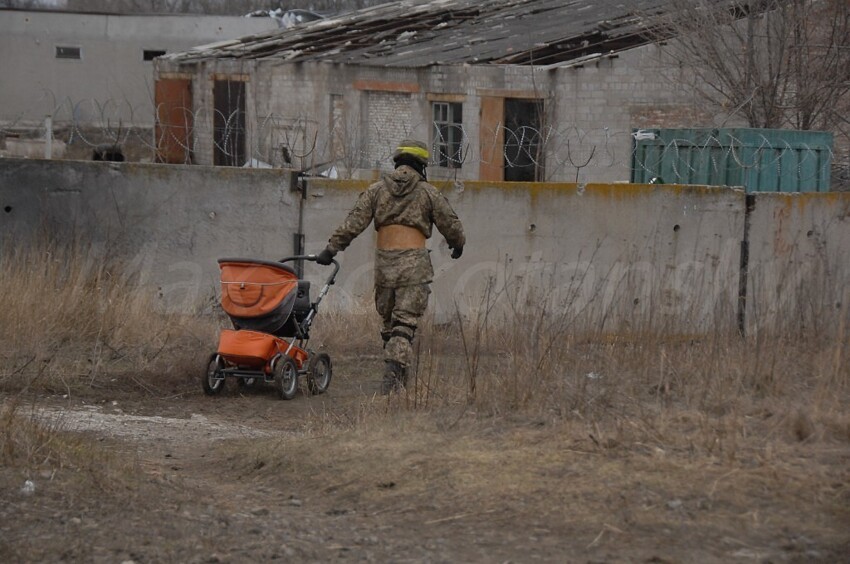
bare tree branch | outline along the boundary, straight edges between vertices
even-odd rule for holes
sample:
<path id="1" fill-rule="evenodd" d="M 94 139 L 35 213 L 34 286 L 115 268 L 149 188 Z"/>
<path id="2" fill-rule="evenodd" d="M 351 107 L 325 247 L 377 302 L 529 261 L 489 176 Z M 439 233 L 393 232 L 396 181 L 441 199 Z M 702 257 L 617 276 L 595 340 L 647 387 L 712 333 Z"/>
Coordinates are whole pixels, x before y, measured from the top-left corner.
<path id="1" fill-rule="evenodd" d="M 650 35 L 667 45 L 666 51 L 683 68 L 692 74 L 692 86 L 709 104 L 737 112 L 753 127 L 776 128 L 788 126 L 798 129 L 831 129 L 835 120 L 833 109 L 844 104 L 850 92 L 850 4 L 842 0 L 671 0 L 668 13 L 651 18 Z"/>

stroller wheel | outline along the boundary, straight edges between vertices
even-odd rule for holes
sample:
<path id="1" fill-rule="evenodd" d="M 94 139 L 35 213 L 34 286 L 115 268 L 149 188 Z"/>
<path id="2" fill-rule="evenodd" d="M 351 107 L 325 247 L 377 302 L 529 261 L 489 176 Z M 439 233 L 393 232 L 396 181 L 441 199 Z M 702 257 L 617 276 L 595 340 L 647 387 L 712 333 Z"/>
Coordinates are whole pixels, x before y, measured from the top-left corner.
<path id="1" fill-rule="evenodd" d="M 224 361 L 218 354 L 213 353 L 210 357 L 204 372 L 202 382 L 202 386 L 205 394 L 210 395 L 217 395 L 224 389 L 225 381 L 225 375 L 221 372 L 224 368 Z"/>
<path id="2" fill-rule="evenodd" d="M 328 354 L 324 353 L 320 353 L 311 357 L 308 364 L 307 377 L 308 388 L 312 394 L 321 394 L 328 390 L 332 376 L 332 367 L 331 360 Z"/>
<path id="3" fill-rule="evenodd" d="M 281 357 L 275 365 L 273 373 L 274 375 L 274 382 L 278 392 L 280 399 L 289 400 L 293 399 L 298 389 L 298 369 L 294 360 L 288 357 Z"/>

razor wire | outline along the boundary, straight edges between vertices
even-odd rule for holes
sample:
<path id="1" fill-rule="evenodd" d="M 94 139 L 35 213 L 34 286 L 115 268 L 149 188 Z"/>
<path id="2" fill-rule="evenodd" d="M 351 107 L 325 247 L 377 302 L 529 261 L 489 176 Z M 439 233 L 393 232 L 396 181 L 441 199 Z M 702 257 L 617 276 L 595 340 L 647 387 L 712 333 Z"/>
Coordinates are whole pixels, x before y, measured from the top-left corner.
<path id="1" fill-rule="evenodd" d="M 652 129 L 626 131 L 607 127 L 583 128 L 570 124 L 524 125 L 510 128 L 500 123 L 471 135 L 464 124 L 425 123 L 405 124 L 402 131 L 387 132 L 342 119 L 332 119 L 329 126 L 312 116 L 234 111 L 227 113 L 206 108 L 135 106 L 123 100 L 56 100 L 49 92 L 43 95 L 52 105 L 50 138 L 81 150 L 95 151 L 106 145 L 121 147 L 135 146 L 152 160 L 194 164 L 200 152 L 217 153 L 223 160 L 238 166 L 272 168 L 293 168 L 312 173 L 350 178 L 357 169 L 374 169 L 376 163 L 389 163 L 393 150 L 402 137 L 427 135 L 431 139 L 432 159 L 449 176 L 469 167 L 494 166 L 526 172 L 523 180 L 566 181 L 592 180 L 595 173 L 610 169 L 644 177 L 660 176 L 660 165 L 665 164 L 666 183 L 687 183 L 707 171 L 719 177 L 729 162 L 743 171 L 757 172 L 772 168 L 780 172 L 792 162 L 798 182 L 816 181 L 830 162 L 834 184 L 850 184 L 850 148 L 830 149 L 780 141 L 758 134 L 756 142 L 729 136 L 707 135 L 698 144 L 690 139 L 671 139 L 654 144 L 652 159 L 638 158 L 639 144 Z M 36 136 L 47 137 L 46 126 L 23 115 L 0 124 L 0 138 Z"/>

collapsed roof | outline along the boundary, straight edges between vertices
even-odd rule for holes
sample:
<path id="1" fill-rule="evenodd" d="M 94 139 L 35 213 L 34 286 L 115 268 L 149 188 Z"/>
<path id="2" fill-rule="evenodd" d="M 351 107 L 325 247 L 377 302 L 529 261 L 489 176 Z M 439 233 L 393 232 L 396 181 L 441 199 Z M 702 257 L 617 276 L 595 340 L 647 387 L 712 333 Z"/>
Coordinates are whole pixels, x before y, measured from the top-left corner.
<path id="1" fill-rule="evenodd" d="M 413 0 L 405 0 L 380 5 L 294 27 L 199 47 L 187 52 L 168 55 L 163 59 L 180 64 L 213 59 L 272 60 L 296 62 L 309 61 L 377 66 L 415 68 L 436 65 L 473 64 L 557 65 L 597 54 L 615 52 L 648 43 L 650 39 L 645 35 L 647 18 L 662 11 L 667 2 L 659 0 L 435 0 L 424 3 Z"/>

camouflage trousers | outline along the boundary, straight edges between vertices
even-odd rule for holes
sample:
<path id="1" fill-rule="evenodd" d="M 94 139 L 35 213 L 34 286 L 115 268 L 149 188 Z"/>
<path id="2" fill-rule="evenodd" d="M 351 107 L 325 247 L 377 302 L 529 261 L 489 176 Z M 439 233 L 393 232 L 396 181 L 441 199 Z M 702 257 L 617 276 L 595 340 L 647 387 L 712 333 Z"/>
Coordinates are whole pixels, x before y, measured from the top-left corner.
<path id="1" fill-rule="evenodd" d="M 376 250 L 375 298 L 376 308 L 382 319 L 383 324 L 381 333 L 385 344 L 385 360 L 397 362 L 405 367 L 409 366 L 412 358 L 412 343 L 419 321 L 426 309 L 430 294 L 430 283 L 433 278 L 433 270 L 427 249 L 412 249 L 408 250 Z"/>
<path id="2" fill-rule="evenodd" d="M 385 344 L 385 351 L 384 356 L 386 361 L 396 361 L 404 367 L 410 366 L 412 355 L 412 342 L 420 319 L 424 313 L 427 306 L 430 294 L 430 288 L 427 283 L 396 288 L 382 287 L 375 287 L 375 298 L 376 308 L 383 321 L 381 333 Z"/>

